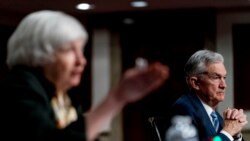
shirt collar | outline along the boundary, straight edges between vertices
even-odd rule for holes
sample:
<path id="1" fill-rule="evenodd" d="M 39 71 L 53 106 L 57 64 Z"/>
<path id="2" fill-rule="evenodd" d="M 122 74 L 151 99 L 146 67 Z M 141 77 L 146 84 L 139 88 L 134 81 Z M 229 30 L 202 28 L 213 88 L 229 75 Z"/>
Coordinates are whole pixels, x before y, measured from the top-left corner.
<path id="1" fill-rule="evenodd" d="M 204 102 L 197 96 L 198 98 L 201 102 L 203 106 L 208 114 L 209 115 L 215 110 L 211 109 L 213 108 L 211 107 Z"/>

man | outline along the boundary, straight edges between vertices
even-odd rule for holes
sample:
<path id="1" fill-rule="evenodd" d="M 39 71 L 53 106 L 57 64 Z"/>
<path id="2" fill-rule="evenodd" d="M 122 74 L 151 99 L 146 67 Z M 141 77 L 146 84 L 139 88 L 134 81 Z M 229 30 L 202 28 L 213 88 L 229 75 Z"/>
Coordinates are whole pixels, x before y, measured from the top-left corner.
<path id="1" fill-rule="evenodd" d="M 206 141 L 213 138 L 217 136 L 221 138 L 222 141 L 243 141 L 241 131 L 248 122 L 244 113 L 242 109 L 233 109 L 227 108 L 223 113 L 223 118 L 216 110 L 217 105 L 225 99 L 226 83 L 226 78 L 227 72 L 224 65 L 224 59 L 222 55 L 218 53 L 207 50 L 199 50 L 192 55 L 187 62 L 184 69 L 186 77 L 186 81 L 190 89 L 190 93 L 182 96 L 174 103 L 173 107 L 172 116 L 177 115 L 187 115 L 191 117 L 193 123 L 196 127 L 199 135 L 200 141 Z M 213 116 L 217 117 L 217 120 L 214 121 Z M 215 113 L 214 116 L 210 114 Z"/>

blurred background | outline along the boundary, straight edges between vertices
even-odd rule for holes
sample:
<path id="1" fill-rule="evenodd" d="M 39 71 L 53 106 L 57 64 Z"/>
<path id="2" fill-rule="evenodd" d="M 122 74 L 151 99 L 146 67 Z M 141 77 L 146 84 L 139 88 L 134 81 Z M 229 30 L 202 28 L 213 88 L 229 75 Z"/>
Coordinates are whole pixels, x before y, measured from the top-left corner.
<path id="1" fill-rule="evenodd" d="M 86 28 L 90 37 L 84 52 L 88 62 L 86 69 L 83 76 L 81 85 L 71 90 L 70 93 L 76 104 L 81 104 L 84 111 L 89 110 L 91 106 L 95 106 L 107 93 L 110 87 L 114 85 L 125 70 L 131 67 L 134 67 L 136 58 L 141 57 L 146 58 L 149 62 L 160 61 L 170 67 L 170 79 L 160 88 L 151 95 L 138 102 L 128 105 L 114 120 L 112 125 L 108 126 L 106 132 L 101 136 L 100 140 L 119 141 L 152 141 L 157 140 L 155 132 L 148 119 L 151 117 L 163 117 L 167 119 L 169 110 L 171 105 L 177 98 L 188 90 L 185 81 L 183 71 L 184 65 L 188 58 L 198 49 L 206 48 L 217 51 L 224 55 L 225 59 L 225 63 L 228 73 L 227 82 L 228 86 L 226 100 L 218 108 L 221 112 L 227 107 L 243 108 L 250 118 L 249 110 L 250 110 L 248 86 L 250 68 L 249 53 L 245 50 L 249 47 L 250 23 L 250 0 L 144 0 L 140 1 L 130 0 L 27 0 L 0 0 L 0 80 L 5 74 L 7 69 L 5 64 L 6 54 L 6 44 L 10 36 L 22 18 L 31 12 L 39 10 L 60 10 L 72 15 L 79 19 Z M 248 125 L 244 130 L 245 140 L 250 139 L 249 132 L 250 126 Z"/>

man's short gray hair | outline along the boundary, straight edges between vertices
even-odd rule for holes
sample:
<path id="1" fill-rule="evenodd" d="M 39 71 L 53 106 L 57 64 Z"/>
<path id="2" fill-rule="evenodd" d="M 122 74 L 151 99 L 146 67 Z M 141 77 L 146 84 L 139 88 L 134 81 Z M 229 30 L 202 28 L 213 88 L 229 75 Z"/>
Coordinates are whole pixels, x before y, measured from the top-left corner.
<path id="1" fill-rule="evenodd" d="M 222 55 L 216 52 L 211 51 L 206 49 L 202 50 L 199 50 L 194 53 L 189 59 L 186 64 L 184 68 L 184 70 L 186 77 L 189 77 L 198 75 L 205 72 L 206 70 L 206 66 L 210 64 L 217 63 L 221 62 L 224 63 L 224 59 Z"/>

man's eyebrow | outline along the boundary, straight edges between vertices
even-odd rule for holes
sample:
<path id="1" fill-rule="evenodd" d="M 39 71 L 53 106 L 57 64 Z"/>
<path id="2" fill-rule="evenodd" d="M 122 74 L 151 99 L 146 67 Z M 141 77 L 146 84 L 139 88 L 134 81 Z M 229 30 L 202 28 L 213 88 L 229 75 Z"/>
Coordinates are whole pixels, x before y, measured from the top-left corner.
<path id="1" fill-rule="evenodd" d="M 205 74 L 214 75 L 223 76 L 227 76 L 227 72 L 225 75 L 220 74 L 216 72 L 210 72 L 206 71 L 202 73 Z"/>
<path id="2" fill-rule="evenodd" d="M 213 73 L 209 73 L 207 74 L 213 75 L 220 76 L 224 77 L 228 75 L 227 74 L 223 75 L 215 72 L 211 72 Z"/>

